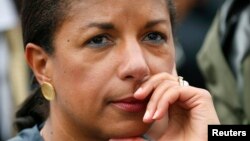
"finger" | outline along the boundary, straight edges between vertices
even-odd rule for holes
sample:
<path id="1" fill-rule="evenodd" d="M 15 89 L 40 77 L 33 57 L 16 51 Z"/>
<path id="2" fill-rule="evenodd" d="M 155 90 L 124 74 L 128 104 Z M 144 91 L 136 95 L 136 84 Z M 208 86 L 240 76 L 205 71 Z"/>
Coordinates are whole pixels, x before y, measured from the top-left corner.
<path id="1" fill-rule="evenodd" d="M 134 93 L 134 97 L 137 99 L 142 100 L 146 98 L 146 97 L 150 95 L 150 94 L 162 81 L 169 80 L 178 81 L 178 78 L 177 77 L 165 72 L 161 73 L 160 73 L 153 76 L 151 78 L 141 85 L 141 87 Z"/>
<path id="2" fill-rule="evenodd" d="M 177 101 L 181 103 L 182 108 L 186 109 L 187 110 L 196 110 L 197 113 L 200 114 L 199 112 L 207 111 L 211 111 L 212 106 L 212 102 L 211 95 L 205 90 L 189 86 L 182 87 L 180 86 L 176 86 L 178 87 L 173 87 L 167 91 L 166 92 L 162 98 L 158 103 L 156 111 L 154 115 L 154 119 L 161 119 L 164 115 L 164 113 L 168 110 L 169 106 L 177 102 Z"/>
<path id="3" fill-rule="evenodd" d="M 177 90 L 179 86 L 174 86 L 170 88 L 166 91 L 165 91 L 163 95 L 157 104 L 156 110 L 153 116 L 154 121 L 155 120 L 158 120 L 162 118 L 165 114 L 166 113 L 168 113 L 169 106 L 177 101 L 178 97 L 178 92 Z"/>
<path id="4" fill-rule="evenodd" d="M 161 98 L 167 90 L 168 89 L 171 87 L 178 85 L 178 82 L 168 81 L 170 80 L 166 80 L 160 84 L 159 85 L 154 91 L 148 103 L 146 112 L 143 118 L 143 121 L 147 123 L 149 123 L 153 121 L 154 120 L 152 120 L 157 107 L 158 103 L 159 102 Z"/>

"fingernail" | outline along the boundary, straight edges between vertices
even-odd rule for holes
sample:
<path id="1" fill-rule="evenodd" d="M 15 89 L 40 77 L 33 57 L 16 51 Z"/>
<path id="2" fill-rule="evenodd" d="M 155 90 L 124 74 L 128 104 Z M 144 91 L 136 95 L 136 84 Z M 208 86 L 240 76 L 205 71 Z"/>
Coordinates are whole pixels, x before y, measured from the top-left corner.
<path id="1" fill-rule="evenodd" d="M 139 90 L 138 88 L 134 94 L 135 95 L 139 95 L 143 90 L 140 86 Z"/>
<path id="2" fill-rule="evenodd" d="M 159 114 L 159 111 L 156 111 L 152 119 L 156 120 L 159 116 L 160 112 Z"/>
<path id="3" fill-rule="evenodd" d="M 148 120 L 150 117 L 150 112 L 147 110 L 143 118 L 144 120 Z"/>

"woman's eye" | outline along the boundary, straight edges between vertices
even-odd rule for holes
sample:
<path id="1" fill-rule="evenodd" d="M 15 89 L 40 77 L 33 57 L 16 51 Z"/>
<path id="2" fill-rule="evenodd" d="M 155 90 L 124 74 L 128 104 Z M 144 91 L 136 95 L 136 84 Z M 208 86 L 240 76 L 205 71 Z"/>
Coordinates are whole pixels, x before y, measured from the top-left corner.
<path id="1" fill-rule="evenodd" d="M 108 36 L 104 35 L 100 35 L 96 36 L 87 41 L 87 45 L 94 48 L 99 48 L 108 46 L 112 44 L 112 42 L 109 38 Z"/>
<path id="2" fill-rule="evenodd" d="M 164 37 L 161 33 L 155 32 L 151 32 L 153 33 L 148 33 L 144 38 L 143 40 L 151 43 L 158 44 L 165 42 L 166 40 L 165 35 Z"/>

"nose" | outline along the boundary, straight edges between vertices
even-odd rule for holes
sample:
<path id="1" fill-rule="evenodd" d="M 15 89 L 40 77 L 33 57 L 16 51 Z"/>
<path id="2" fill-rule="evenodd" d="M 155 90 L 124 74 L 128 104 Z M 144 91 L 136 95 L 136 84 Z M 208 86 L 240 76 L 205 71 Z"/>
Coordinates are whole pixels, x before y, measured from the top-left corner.
<path id="1" fill-rule="evenodd" d="M 130 41 L 126 43 L 122 49 L 122 54 L 121 52 L 122 59 L 121 63 L 118 69 L 118 74 L 120 78 L 120 79 L 125 80 L 144 81 L 150 74 L 150 70 L 146 59 L 145 53 L 143 53 L 143 50 L 139 43 L 136 41 Z"/>

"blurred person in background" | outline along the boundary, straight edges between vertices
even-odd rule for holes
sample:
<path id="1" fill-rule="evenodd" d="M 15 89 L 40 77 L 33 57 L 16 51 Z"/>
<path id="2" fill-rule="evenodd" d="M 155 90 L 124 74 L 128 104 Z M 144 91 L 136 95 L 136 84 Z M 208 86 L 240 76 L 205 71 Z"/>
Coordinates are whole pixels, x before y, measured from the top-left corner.
<path id="1" fill-rule="evenodd" d="M 197 58 L 198 60 L 199 66 L 206 80 L 207 86 L 213 96 L 216 109 L 222 124 L 250 124 L 250 62 L 250 57 L 249 53 L 250 49 L 250 1 L 228 0 L 223 5 L 217 14 L 215 18 L 212 26 L 207 36 L 203 46 L 199 53 Z"/>
<path id="2" fill-rule="evenodd" d="M 9 0 L 1 0 L 0 3 L 0 62 L 0 140 L 4 140 L 10 137 L 14 134 L 13 125 L 13 114 L 16 110 L 17 106 L 25 99 L 27 92 L 27 80 L 26 67 L 23 54 L 21 32 L 19 24 L 19 18 L 13 1 Z"/>
<path id="3" fill-rule="evenodd" d="M 215 0 L 175 0 L 177 11 L 177 19 L 176 34 L 177 40 L 176 38 L 177 49 L 177 56 L 180 55 L 183 57 L 176 57 L 181 58 L 177 63 L 178 71 L 184 78 L 188 80 L 190 84 L 198 87 L 205 88 L 205 85 L 203 77 L 197 65 L 196 59 L 196 55 L 202 44 L 206 34 L 210 26 L 218 8 L 220 7 L 224 0 L 219 0 L 221 1 Z M 179 49 L 181 53 L 178 54 Z"/>

